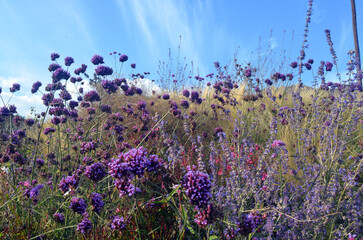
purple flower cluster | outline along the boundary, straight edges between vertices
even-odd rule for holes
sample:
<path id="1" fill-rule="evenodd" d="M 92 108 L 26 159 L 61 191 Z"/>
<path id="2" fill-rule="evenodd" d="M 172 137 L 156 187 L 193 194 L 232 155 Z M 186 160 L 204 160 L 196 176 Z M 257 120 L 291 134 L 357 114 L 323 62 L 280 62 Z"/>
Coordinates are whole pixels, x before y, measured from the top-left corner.
<path id="1" fill-rule="evenodd" d="M 52 72 L 53 72 L 59 68 L 61 68 L 61 66 L 59 64 L 55 63 L 51 63 L 48 68 L 49 71 Z"/>
<path id="2" fill-rule="evenodd" d="M 92 224 L 86 216 L 78 225 L 77 227 L 77 231 L 81 232 L 79 233 L 85 234 L 89 232 L 92 228 Z"/>
<path id="3" fill-rule="evenodd" d="M 59 68 L 55 70 L 52 75 L 53 83 L 56 83 L 62 80 L 63 79 L 68 80 L 70 77 L 70 73 L 66 71 L 61 68 Z"/>
<path id="4" fill-rule="evenodd" d="M 98 55 L 94 55 L 91 59 L 91 62 L 95 65 L 104 64 L 104 61 L 102 56 Z"/>
<path id="5" fill-rule="evenodd" d="M 187 168 L 188 171 L 182 180 L 182 185 L 185 190 L 186 195 L 189 197 L 191 204 L 192 204 L 200 208 L 206 207 L 209 203 L 209 201 L 211 198 L 211 183 L 208 174 L 198 171 L 195 166 L 190 167 L 189 165 Z"/>
<path id="6" fill-rule="evenodd" d="M 68 192 L 70 188 L 74 189 L 78 187 L 78 184 L 79 180 L 77 175 L 71 175 L 73 176 L 68 176 L 64 178 L 63 177 L 58 185 L 59 189 L 64 193 Z"/>
<path id="7" fill-rule="evenodd" d="M 105 76 L 114 74 L 113 73 L 113 69 L 107 66 L 101 65 L 99 65 L 95 70 L 96 74 L 100 76 Z"/>
<path id="8" fill-rule="evenodd" d="M 123 217 L 115 216 L 112 219 L 112 220 L 110 224 L 110 228 L 113 230 L 124 230 L 126 227 L 126 221 Z"/>
<path id="9" fill-rule="evenodd" d="M 147 150 L 142 147 L 138 147 L 140 148 L 135 148 L 125 153 L 121 153 L 117 159 L 113 158 L 109 164 L 109 172 L 112 177 L 117 179 L 113 182 L 120 193 L 120 197 L 127 195 L 131 196 L 136 193 L 139 189 L 134 186 L 131 181 L 135 176 L 142 177 L 144 174 L 145 170 L 149 172 L 154 172 L 158 170 L 161 166 L 161 160 L 155 155 L 148 156 Z"/>
<path id="10" fill-rule="evenodd" d="M 96 91 L 93 90 L 88 92 L 84 95 L 84 101 L 93 102 L 98 101 L 102 100 L 101 99 L 99 95 Z"/>
<path id="11" fill-rule="evenodd" d="M 51 56 L 51 60 L 54 61 L 60 57 L 61 56 L 57 53 L 52 53 Z"/>
<path id="12" fill-rule="evenodd" d="M 73 197 L 71 201 L 70 207 L 75 213 L 84 214 L 86 210 L 87 206 L 87 203 L 81 198 Z"/>
<path id="13" fill-rule="evenodd" d="M 99 213 L 102 209 L 104 205 L 101 194 L 97 193 L 92 193 L 91 196 L 91 204 L 93 207 L 92 211 L 97 212 L 95 213 Z"/>
<path id="14" fill-rule="evenodd" d="M 12 92 L 12 93 L 16 92 L 20 90 L 20 84 L 16 83 L 15 82 L 11 88 L 10 87 L 10 92 Z"/>
<path id="15" fill-rule="evenodd" d="M 32 94 L 33 92 L 33 94 L 37 92 L 42 84 L 42 83 L 38 81 L 34 83 L 33 83 L 31 91 Z"/>
<path id="16" fill-rule="evenodd" d="M 128 60 L 128 56 L 126 55 L 121 55 L 119 58 L 120 63 L 121 62 L 124 62 Z"/>
<path id="17" fill-rule="evenodd" d="M 74 72 L 76 75 L 80 75 L 80 73 L 85 73 L 87 68 L 87 65 L 83 64 L 82 64 L 80 68 L 75 69 Z"/>
<path id="18" fill-rule="evenodd" d="M 70 65 L 74 63 L 74 59 L 71 57 L 67 57 L 63 60 L 65 61 L 65 66 L 72 66 Z"/>
<path id="19" fill-rule="evenodd" d="M 118 89 L 118 87 L 115 81 L 105 80 L 104 79 L 101 83 L 103 88 L 105 89 L 108 94 L 115 93 Z"/>
<path id="20" fill-rule="evenodd" d="M 106 168 L 105 167 L 102 163 L 98 162 L 91 165 L 92 166 L 87 166 L 85 171 L 84 174 L 90 179 L 95 182 L 97 182 L 103 179 L 107 174 Z"/>

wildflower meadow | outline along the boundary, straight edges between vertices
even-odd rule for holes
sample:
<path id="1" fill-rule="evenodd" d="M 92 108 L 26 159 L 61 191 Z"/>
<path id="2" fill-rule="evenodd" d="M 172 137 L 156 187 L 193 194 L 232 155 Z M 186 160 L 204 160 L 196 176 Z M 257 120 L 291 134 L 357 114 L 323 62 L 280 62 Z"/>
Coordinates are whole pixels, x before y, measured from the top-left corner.
<path id="1" fill-rule="evenodd" d="M 72 57 L 51 53 L 49 61 L 49 83 L 34 82 L 30 93 L 40 95 L 46 111 L 34 112 L 29 116 L 18 115 L 16 106 L 2 96 L 2 92 L 16 93 L 23 87 L 16 83 L 10 88 L 0 88 L 0 187 L 0 239 L 256 239 L 363 239 L 363 107 L 362 87 L 358 82 L 361 72 L 357 70 L 357 58 L 354 50 L 348 53 L 347 75 L 339 74 L 332 36 L 328 29 L 325 33 L 332 59 L 310 59 L 305 53 L 313 1 L 309 1 L 302 48 L 295 61 L 281 63 L 284 70 L 265 72 L 263 66 L 241 63 L 236 59 L 228 67 L 214 61 L 215 71 L 205 76 L 189 76 L 182 67 L 167 80 L 160 91 L 148 91 L 140 86 L 150 73 L 138 72 L 137 63 L 132 63 L 124 53 L 112 52 L 108 56 L 94 55 L 88 63 L 77 65 Z M 325 81 L 326 74 L 336 70 L 340 83 Z M 305 72 L 313 75 L 312 87 L 304 83 Z M 91 89 L 84 88 L 86 82 Z"/>

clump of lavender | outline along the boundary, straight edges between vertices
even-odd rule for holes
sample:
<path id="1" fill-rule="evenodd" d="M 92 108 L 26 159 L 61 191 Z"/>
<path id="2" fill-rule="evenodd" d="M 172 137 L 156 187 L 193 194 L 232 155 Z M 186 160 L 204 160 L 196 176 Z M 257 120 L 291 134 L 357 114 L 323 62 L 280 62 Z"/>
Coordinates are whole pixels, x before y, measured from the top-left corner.
<path id="1" fill-rule="evenodd" d="M 70 188 L 74 189 L 78 187 L 78 184 L 79 180 L 77 175 L 71 175 L 73 176 L 68 176 L 64 178 L 63 177 L 58 185 L 59 189 L 64 193 L 68 192 L 70 189 Z"/>
<path id="2" fill-rule="evenodd" d="M 91 165 L 92 166 L 87 166 L 85 171 L 84 174 L 90 179 L 95 182 L 97 182 L 103 179 L 107 174 L 106 168 L 105 167 L 102 163 L 98 162 Z"/>
<path id="3" fill-rule="evenodd" d="M 112 230 L 120 230 L 118 231 L 126 229 L 127 224 L 125 219 L 122 217 L 116 216 L 115 215 L 112 219 L 111 223 L 109 225 Z"/>
<path id="4" fill-rule="evenodd" d="M 211 197 L 211 183 L 208 174 L 198 171 L 195 166 L 190 167 L 189 165 L 187 168 L 188 171 L 182 180 L 182 185 L 185 190 L 186 195 L 189 197 L 191 203 L 196 206 L 202 208 L 207 206 Z"/>
<path id="5" fill-rule="evenodd" d="M 71 201 L 70 207 L 68 208 L 70 208 L 76 213 L 82 214 L 85 213 L 87 207 L 87 203 L 81 198 L 73 197 Z"/>
<path id="6" fill-rule="evenodd" d="M 95 213 L 99 213 L 102 209 L 104 205 L 104 204 L 101 194 L 97 193 L 92 193 L 91 196 L 91 204 L 93 207 L 92 211 L 97 212 Z"/>
<path id="7" fill-rule="evenodd" d="M 83 234 L 85 234 L 89 232 L 92 228 L 92 224 L 90 220 L 86 217 L 84 217 L 84 219 L 79 223 L 77 227 L 77 231 L 78 231 Z"/>

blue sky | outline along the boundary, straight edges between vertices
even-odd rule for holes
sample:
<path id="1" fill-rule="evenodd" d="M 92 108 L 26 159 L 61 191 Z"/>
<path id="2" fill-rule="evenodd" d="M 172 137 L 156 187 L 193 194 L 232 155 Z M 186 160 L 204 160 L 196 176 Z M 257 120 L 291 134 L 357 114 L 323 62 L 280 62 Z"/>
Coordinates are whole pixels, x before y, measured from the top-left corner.
<path id="1" fill-rule="evenodd" d="M 12 98 L 12 102 L 18 105 L 19 113 L 28 114 L 30 106 L 37 106 L 41 103 L 39 94 L 34 96 L 29 93 L 33 82 L 40 81 L 44 84 L 49 83 L 51 79 L 47 68 L 50 63 L 50 53 L 58 52 L 62 59 L 70 55 L 76 60 L 70 71 L 84 63 L 91 67 L 90 59 L 95 53 L 105 57 L 106 64 L 113 66 L 113 58 L 107 54 L 116 51 L 129 56 L 129 63 L 136 63 L 138 72 L 151 72 L 150 78 L 157 79 L 158 61 L 168 61 L 169 47 L 176 58 L 181 35 L 181 58 L 186 58 L 187 62 L 193 61 L 195 74 L 198 69 L 201 77 L 214 71 L 213 62 L 218 61 L 223 65 L 230 63 L 238 49 L 238 62 L 242 63 L 256 59 L 256 54 L 250 54 L 258 48 L 260 36 L 263 49 L 270 43 L 277 53 L 275 61 L 282 61 L 278 57 L 282 49 L 286 49 L 290 62 L 297 59 L 302 43 L 308 0 L 259 0 L 255 1 L 237 0 L 226 0 L 222 1 L 210 0 L 201 1 L 193 0 L 101 0 L 0 0 L 0 82 L 3 92 L 8 92 L 8 87 L 17 81 L 23 88 Z M 341 72 L 345 71 L 347 59 L 347 51 L 354 48 L 351 20 L 351 10 L 350 1 L 314 0 L 313 11 L 308 40 L 309 47 L 306 51 L 307 58 L 313 58 L 316 62 L 313 67 L 317 68 L 320 60 L 332 60 L 326 41 L 324 30 L 330 28 Z M 359 0 L 356 2 L 359 37 L 363 43 L 363 2 Z M 130 73 L 130 67 L 125 67 L 125 74 Z M 5 100 L 10 95 L 3 93 Z M 335 76 L 331 74 L 329 78 L 334 80 Z M 270 39 L 270 30 L 274 31 Z"/>

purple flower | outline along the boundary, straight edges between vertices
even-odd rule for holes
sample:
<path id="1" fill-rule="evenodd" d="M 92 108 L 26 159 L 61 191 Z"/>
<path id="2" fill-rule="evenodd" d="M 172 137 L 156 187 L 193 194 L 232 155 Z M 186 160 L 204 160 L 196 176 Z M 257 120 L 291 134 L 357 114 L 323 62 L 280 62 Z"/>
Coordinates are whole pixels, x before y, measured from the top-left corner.
<path id="1" fill-rule="evenodd" d="M 20 84 L 16 83 L 15 82 L 11 88 L 10 87 L 10 92 L 14 93 L 15 92 L 20 90 Z"/>
<path id="2" fill-rule="evenodd" d="M 299 64 L 295 61 L 290 64 L 290 65 L 292 68 L 296 68 L 298 65 Z"/>
<path id="3" fill-rule="evenodd" d="M 81 198 L 73 197 L 71 201 L 71 203 L 70 208 L 76 213 L 82 214 L 85 213 L 87 207 L 87 203 Z"/>
<path id="4" fill-rule="evenodd" d="M 39 194 L 39 190 L 45 187 L 44 186 L 43 184 L 42 184 L 40 184 L 30 190 L 28 196 L 30 199 L 37 197 Z"/>
<path id="5" fill-rule="evenodd" d="M 133 196 L 136 192 L 140 192 L 140 189 L 134 186 L 132 183 L 131 179 L 121 178 L 123 179 L 116 179 L 114 182 L 114 184 L 116 188 L 119 192 L 119 196 L 120 198 L 126 196 L 126 195 L 131 196 Z"/>
<path id="6" fill-rule="evenodd" d="M 136 64 L 134 63 L 132 63 L 131 66 L 131 68 L 135 69 L 136 68 Z"/>
<path id="7" fill-rule="evenodd" d="M 56 222 L 59 223 L 63 223 L 65 219 L 64 214 L 60 213 L 55 213 L 53 216 Z"/>
<path id="8" fill-rule="evenodd" d="M 47 106 L 50 104 L 54 97 L 54 94 L 52 93 L 49 93 L 45 94 L 42 96 L 43 103 L 46 107 Z"/>
<path id="9" fill-rule="evenodd" d="M 189 197 L 191 204 L 201 208 L 207 206 L 211 197 L 211 182 L 210 182 L 208 174 L 198 171 L 194 165 L 192 168 L 189 165 L 187 168 L 188 171 L 182 180 L 182 185 L 185 190 L 186 195 Z"/>
<path id="10" fill-rule="evenodd" d="M 272 147 L 277 148 L 287 145 L 282 141 L 280 140 L 274 140 L 272 144 Z"/>
<path id="11" fill-rule="evenodd" d="M 273 83 L 270 79 L 266 79 L 265 82 L 267 85 L 272 85 Z"/>
<path id="12" fill-rule="evenodd" d="M 113 69 L 107 66 L 101 65 L 99 65 L 95 70 L 96 74 L 101 76 L 112 75 L 113 73 Z"/>
<path id="13" fill-rule="evenodd" d="M 306 63 L 304 64 L 307 70 L 310 70 L 311 68 L 311 64 L 310 63 Z"/>
<path id="14" fill-rule="evenodd" d="M 170 95 L 165 93 L 165 94 L 162 95 L 162 97 L 165 101 L 166 100 L 170 99 Z"/>
<path id="15" fill-rule="evenodd" d="M 5 116 L 9 116 L 10 112 L 8 108 L 6 106 L 2 106 L 4 107 L 0 108 L 0 115 Z"/>
<path id="16" fill-rule="evenodd" d="M 108 94 L 114 93 L 118 90 L 118 86 L 117 86 L 116 82 L 108 80 L 103 80 L 101 83 L 103 88 L 105 89 Z"/>
<path id="17" fill-rule="evenodd" d="M 68 80 L 70 77 L 70 73 L 66 71 L 61 68 L 59 68 L 53 72 L 52 77 L 54 83 L 56 83 L 63 79 Z"/>
<path id="18" fill-rule="evenodd" d="M 183 99 L 183 101 L 182 99 L 180 105 L 187 109 L 188 107 L 189 109 L 189 102 L 188 101 Z"/>
<path id="19" fill-rule="evenodd" d="M 95 182 L 97 182 L 103 179 L 107 174 L 106 168 L 105 167 L 102 163 L 98 162 L 91 165 L 92 166 L 87 166 L 85 171 L 84 174 L 90 179 Z"/>
<path id="20" fill-rule="evenodd" d="M 9 112 L 10 114 L 14 114 L 17 113 L 16 106 L 14 105 L 10 105 L 9 108 Z"/>
<path id="21" fill-rule="evenodd" d="M 44 160 L 43 159 L 37 158 L 35 161 L 38 167 L 41 168 L 43 165 L 44 167 Z"/>
<path id="22" fill-rule="evenodd" d="M 34 83 L 33 83 L 31 91 L 32 94 L 33 92 L 33 94 L 37 92 L 42 84 L 42 83 L 38 81 Z"/>
<path id="23" fill-rule="evenodd" d="M 48 68 L 49 71 L 52 72 L 58 69 L 58 68 L 62 68 L 61 67 L 59 64 L 55 63 L 51 63 Z"/>
<path id="24" fill-rule="evenodd" d="M 56 129 L 54 128 L 48 127 L 44 129 L 43 133 L 46 135 L 47 135 L 56 131 Z"/>
<path id="25" fill-rule="evenodd" d="M 144 100 L 140 100 L 137 104 L 137 108 L 140 110 L 145 109 L 147 104 L 146 103 Z"/>
<path id="26" fill-rule="evenodd" d="M 325 65 L 326 71 L 331 71 L 333 66 L 334 65 L 330 62 L 326 62 Z"/>
<path id="27" fill-rule="evenodd" d="M 97 92 L 93 90 L 88 92 L 84 95 L 84 100 L 87 101 L 91 102 L 100 101 L 101 99 Z"/>
<path id="28" fill-rule="evenodd" d="M 28 126 L 31 126 L 36 122 L 32 119 L 27 119 L 23 122 Z"/>
<path id="29" fill-rule="evenodd" d="M 251 69 L 246 69 L 244 72 L 245 76 L 247 77 L 251 77 L 252 73 Z"/>
<path id="30" fill-rule="evenodd" d="M 121 55 L 119 58 L 120 63 L 121 62 L 124 62 L 128 60 L 128 56 L 126 55 Z"/>
<path id="31" fill-rule="evenodd" d="M 126 222 L 123 217 L 115 216 L 114 216 L 110 224 L 110 228 L 113 230 L 124 230 L 126 227 Z"/>
<path id="32" fill-rule="evenodd" d="M 66 101 L 70 100 L 71 98 L 72 100 L 72 97 L 68 91 L 66 90 L 62 90 L 60 94 L 59 95 L 60 98 Z"/>
<path id="33" fill-rule="evenodd" d="M 94 55 L 91 60 L 91 62 L 95 65 L 103 64 L 104 63 L 103 58 L 102 56 L 98 55 Z"/>
<path id="34" fill-rule="evenodd" d="M 78 225 L 77 227 L 77 231 L 81 232 L 79 233 L 85 234 L 89 232 L 92 228 L 92 224 L 86 216 Z"/>
<path id="35" fill-rule="evenodd" d="M 61 56 L 57 53 L 52 53 L 51 56 L 51 60 L 54 61 L 60 57 Z"/>
<path id="36" fill-rule="evenodd" d="M 109 165 L 110 170 L 109 172 L 113 177 L 118 178 L 128 175 L 128 171 L 134 175 L 142 176 L 146 167 L 145 164 L 147 161 L 147 150 L 142 147 L 138 147 L 140 148 L 135 148 L 125 153 L 121 153 L 118 157 L 117 159 L 112 159 L 111 163 Z"/>
<path id="37" fill-rule="evenodd" d="M 64 193 L 68 192 L 70 187 L 74 189 L 77 188 L 78 184 L 78 179 L 77 175 L 71 175 L 73 176 L 68 176 L 64 178 L 63 177 L 58 185 L 59 189 Z"/>
<path id="38" fill-rule="evenodd" d="M 111 113 L 112 111 L 112 110 L 110 105 L 101 105 L 100 108 L 102 112 Z"/>
<path id="39" fill-rule="evenodd" d="M 69 66 L 74 63 L 74 59 L 71 57 L 67 57 L 63 60 L 65 60 L 65 66 Z"/>
<path id="40" fill-rule="evenodd" d="M 77 75 L 79 75 L 81 73 L 85 73 L 87 68 L 87 65 L 83 64 L 82 64 L 80 68 L 75 69 L 74 73 Z"/>
<path id="41" fill-rule="evenodd" d="M 93 207 L 92 211 L 97 212 L 95 213 L 99 213 L 102 209 L 104 205 L 101 194 L 97 193 L 92 193 L 91 196 L 91 204 Z"/>
<path id="42" fill-rule="evenodd" d="M 191 94 L 191 98 L 192 102 L 193 102 L 197 101 L 199 97 L 199 93 L 196 91 L 192 91 Z"/>
<path id="43" fill-rule="evenodd" d="M 78 102 L 76 101 L 71 101 L 69 102 L 69 106 L 72 110 L 73 109 L 78 106 Z"/>
<path id="44" fill-rule="evenodd" d="M 151 155 L 145 163 L 145 167 L 148 172 L 155 172 L 162 167 L 161 160 L 161 159 L 157 158 L 159 157 L 155 155 Z"/>
<path id="45" fill-rule="evenodd" d="M 190 95 L 190 94 L 189 90 L 185 89 L 184 91 L 183 89 L 182 95 L 186 97 L 187 99 Z"/>
<path id="46" fill-rule="evenodd" d="M 313 64 L 314 62 L 314 60 L 313 59 L 309 59 L 308 62 L 309 64 Z"/>

